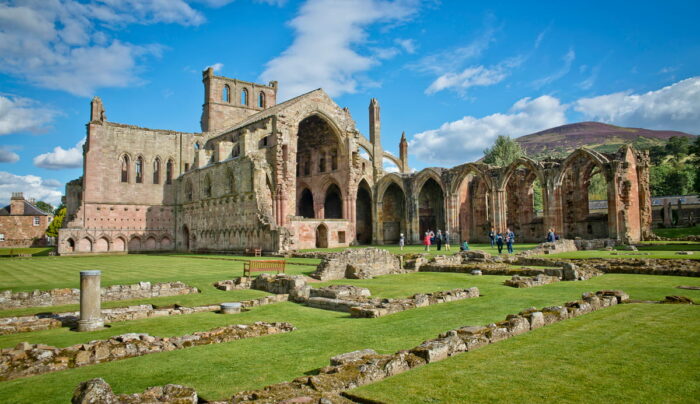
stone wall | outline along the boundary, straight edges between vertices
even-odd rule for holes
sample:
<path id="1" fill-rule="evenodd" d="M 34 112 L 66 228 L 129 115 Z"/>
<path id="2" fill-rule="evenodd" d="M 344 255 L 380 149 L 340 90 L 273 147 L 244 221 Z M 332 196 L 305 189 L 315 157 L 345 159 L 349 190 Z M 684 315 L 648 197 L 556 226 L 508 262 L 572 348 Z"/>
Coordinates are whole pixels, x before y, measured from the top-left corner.
<path id="1" fill-rule="evenodd" d="M 618 273 L 637 274 L 660 275 L 685 276 L 696 277 L 700 276 L 700 260 L 668 259 L 586 259 L 585 264 L 590 267 L 594 268 L 605 273 Z"/>
<path id="2" fill-rule="evenodd" d="M 0 335 L 5 335 L 18 333 L 29 332 L 58 328 L 62 326 L 62 322 L 58 319 L 47 317 L 48 318 L 43 318 L 36 316 L 21 316 L 19 317 L 8 317 L 0 318 Z"/>
<path id="3" fill-rule="evenodd" d="M 182 349 L 194 346 L 222 343 L 240 339 L 289 332 L 295 329 L 290 323 L 275 323 L 257 322 L 253 324 L 231 325 L 210 330 L 177 337 L 167 338 L 133 333 L 112 337 L 107 340 L 98 340 L 83 344 L 78 344 L 64 348 L 59 348 L 42 344 L 19 343 L 15 348 L 0 349 L 0 380 L 8 380 L 101 363 L 108 362 L 160 352 Z"/>
<path id="4" fill-rule="evenodd" d="M 542 274 L 537 275 L 532 277 L 526 277 L 518 275 L 514 275 L 511 279 L 505 281 L 504 285 L 513 287 L 518 288 L 527 288 L 549 284 L 559 282 L 560 278 L 556 276 L 550 276 Z"/>
<path id="5" fill-rule="evenodd" d="M 164 283 L 141 282 L 137 284 L 125 285 L 114 285 L 101 288 L 101 301 L 111 301 L 128 300 L 199 293 L 199 289 L 192 287 L 181 282 L 177 281 Z M 14 292 L 7 290 L 0 292 L 0 310 L 29 307 L 58 306 L 58 305 L 79 304 L 80 300 L 80 289 L 62 288 L 64 289 L 40 290 L 35 290 L 31 292 Z"/>
<path id="6" fill-rule="evenodd" d="M 237 403 L 271 403 L 275 402 L 320 404 L 364 402 L 348 393 L 347 390 L 373 383 L 427 364 L 443 360 L 449 357 L 507 339 L 547 325 L 629 301 L 629 296 L 621 290 L 606 290 L 593 293 L 584 293 L 581 300 L 572 301 L 560 306 L 553 306 L 540 309 L 528 308 L 516 314 L 508 315 L 504 321 L 482 326 L 467 326 L 448 331 L 411 349 L 383 355 L 368 349 L 335 356 L 331 359 L 331 365 L 320 369 L 318 374 L 301 376 L 291 381 L 268 386 L 260 389 L 240 392 L 235 394 L 226 402 Z M 73 403 L 84 404 L 95 402 L 87 400 L 77 401 L 75 397 L 83 397 L 84 392 L 90 391 L 89 387 L 97 383 L 81 383 L 76 390 Z M 100 383 L 98 391 L 106 391 L 110 386 Z M 149 402 L 145 400 L 136 402 Z"/>
<path id="7" fill-rule="evenodd" d="M 360 318 L 375 318 L 415 308 L 472 298 L 480 296 L 479 288 L 473 287 L 466 289 L 457 289 L 424 294 L 416 294 L 406 299 L 384 299 L 378 302 L 370 301 L 370 305 L 354 307 L 350 310 L 351 317 Z"/>
<path id="8" fill-rule="evenodd" d="M 94 404 L 98 403 L 102 404 L 165 403 L 190 404 L 198 404 L 199 400 L 196 391 L 192 388 L 171 384 L 148 388 L 142 393 L 127 394 L 115 395 L 110 385 L 100 378 L 95 378 L 79 384 L 75 390 L 71 400 L 72 404 Z"/>
<path id="9" fill-rule="evenodd" d="M 391 274 L 402 273 L 399 258 L 390 253 L 389 251 L 375 248 L 365 248 L 361 249 L 350 249 L 343 252 L 337 253 L 324 258 L 316 271 L 309 276 L 324 281 L 342 279 L 370 279 L 376 276 Z"/>

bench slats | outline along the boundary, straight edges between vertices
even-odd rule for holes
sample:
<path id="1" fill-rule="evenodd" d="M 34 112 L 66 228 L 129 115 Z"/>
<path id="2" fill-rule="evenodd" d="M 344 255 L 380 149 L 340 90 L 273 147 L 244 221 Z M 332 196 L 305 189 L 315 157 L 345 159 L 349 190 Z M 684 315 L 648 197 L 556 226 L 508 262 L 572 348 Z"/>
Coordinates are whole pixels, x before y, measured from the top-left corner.
<path id="1" fill-rule="evenodd" d="M 274 270 L 278 273 L 282 272 L 283 274 L 285 271 L 285 267 L 286 261 L 282 260 L 250 260 L 244 263 L 244 276 L 250 276 L 251 272 L 259 272 L 270 271 Z"/>

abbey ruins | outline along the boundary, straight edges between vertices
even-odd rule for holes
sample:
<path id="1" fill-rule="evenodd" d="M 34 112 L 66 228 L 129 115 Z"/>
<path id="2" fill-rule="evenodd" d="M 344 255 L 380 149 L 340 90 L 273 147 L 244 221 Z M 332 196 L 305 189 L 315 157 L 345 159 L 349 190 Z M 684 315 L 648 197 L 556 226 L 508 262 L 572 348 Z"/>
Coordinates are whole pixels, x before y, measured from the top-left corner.
<path id="1" fill-rule="evenodd" d="M 393 244 L 402 232 L 414 244 L 427 229 L 448 229 L 453 241 L 485 242 L 491 226 L 502 232 L 507 226 L 514 230 L 520 242 L 542 242 L 547 228 L 554 228 L 564 238 L 610 238 L 630 243 L 649 236 L 651 220 L 648 155 L 626 146 L 611 154 L 579 149 L 564 159 L 533 160 L 525 157 L 504 168 L 471 162 L 450 168 L 428 168 L 413 173 L 408 164 L 408 143 L 402 135 L 398 157 L 384 151 L 381 142 L 380 106 L 375 98 L 369 104 L 369 138 L 360 133 L 348 109 L 339 107 L 321 88 L 277 104 L 277 81 L 264 85 L 218 76 L 210 69 L 203 72 L 204 102 L 201 120 L 202 134 L 149 129 L 107 121 L 101 99 L 93 98 L 84 151 L 84 175 L 66 186 L 67 219 L 59 234 L 59 254 L 102 252 L 174 250 L 185 251 L 240 251 L 254 247 L 270 253 L 295 249 L 348 246 L 354 244 Z M 607 213 L 589 212 L 588 185 L 591 177 L 599 172 L 607 180 Z M 533 181 L 542 183 L 543 210 L 539 212 L 533 208 Z M 398 172 L 386 172 L 383 162 L 386 158 L 398 166 Z"/>

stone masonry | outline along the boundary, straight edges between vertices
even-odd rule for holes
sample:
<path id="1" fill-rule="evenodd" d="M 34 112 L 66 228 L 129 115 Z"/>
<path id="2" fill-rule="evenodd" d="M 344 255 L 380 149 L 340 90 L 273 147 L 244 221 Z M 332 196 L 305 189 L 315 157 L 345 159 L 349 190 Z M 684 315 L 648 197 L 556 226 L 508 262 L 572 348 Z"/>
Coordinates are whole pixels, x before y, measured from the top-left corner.
<path id="1" fill-rule="evenodd" d="M 564 159 L 535 160 L 524 157 L 503 168 L 476 162 L 449 168 L 426 168 L 413 174 L 408 164 L 408 140 L 401 136 L 398 157 L 383 150 L 379 101 L 371 98 L 368 108 L 369 134 L 362 134 L 349 110 L 336 104 L 321 88 L 277 104 L 278 83 L 259 84 L 218 76 L 209 68 L 202 75 L 205 97 L 199 134 L 144 128 L 108 121 L 102 99 L 93 98 L 84 149 L 84 176 L 66 184 L 67 217 L 59 233 L 58 248 L 60 254 L 172 250 L 241 252 L 247 248 L 259 248 L 268 253 L 310 248 L 342 247 L 358 244 L 395 244 L 402 232 L 409 243 L 418 243 L 426 230 L 449 230 L 453 242 L 484 242 L 491 226 L 502 232 L 509 226 L 518 236 L 518 241 L 542 241 L 550 227 L 564 238 L 607 238 L 626 243 L 650 237 L 651 209 L 648 154 L 626 146 L 611 154 L 580 148 Z M 607 212 L 600 214 L 589 212 L 588 190 L 591 176 L 601 173 L 607 183 Z M 534 211 L 534 181 L 541 183 L 544 211 Z M 398 166 L 397 174 L 384 171 L 384 159 Z"/>
<path id="2" fill-rule="evenodd" d="M 330 255 L 323 259 L 315 272 L 309 276 L 323 281 L 341 279 L 369 279 L 376 276 L 399 273 L 403 272 L 398 258 L 386 250 L 373 248 L 365 248 L 361 249 L 350 249 L 340 253 Z"/>

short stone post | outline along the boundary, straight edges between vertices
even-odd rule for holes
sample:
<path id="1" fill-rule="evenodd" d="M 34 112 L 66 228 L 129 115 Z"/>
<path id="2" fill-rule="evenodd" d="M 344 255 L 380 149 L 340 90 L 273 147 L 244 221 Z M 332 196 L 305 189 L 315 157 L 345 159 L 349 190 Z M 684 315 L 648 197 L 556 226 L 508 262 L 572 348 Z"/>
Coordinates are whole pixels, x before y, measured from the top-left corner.
<path id="1" fill-rule="evenodd" d="M 672 217 L 671 208 L 671 202 L 665 198 L 663 206 L 663 223 L 664 227 L 671 227 L 672 224 L 672 220 L 671 215 Z"/>
<path id="2" fill-rule="evenodd" d="M 97 330 L 103 328 L 104 322 L 101 316 L 101 289 L 100 285 L 101 275 L 101 271 L 97 270 L 80 271 L 80 319 L 78 323 L 78 331 L 83 332 Z"/>
<path id="3" fill-rule="evenodd" d="M 219 311 L 223 314 L 233 314 L 240 313 L 242 305 L 238 302 L 235 302 L 231 303 L 221 303 L 220 306 L 221 310 Z"/>

